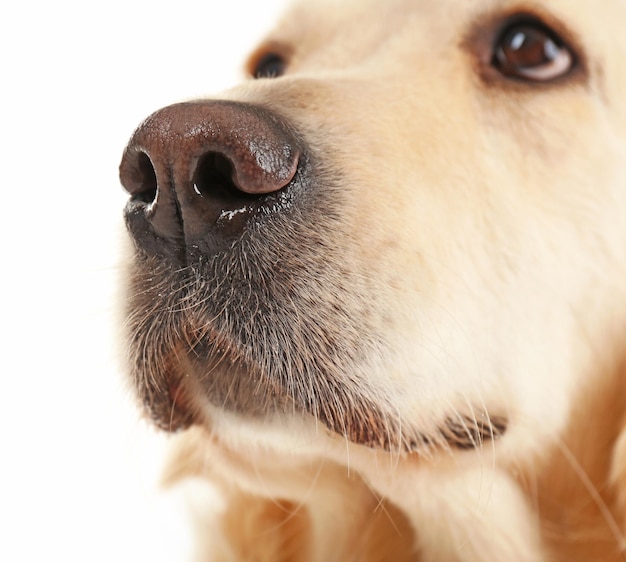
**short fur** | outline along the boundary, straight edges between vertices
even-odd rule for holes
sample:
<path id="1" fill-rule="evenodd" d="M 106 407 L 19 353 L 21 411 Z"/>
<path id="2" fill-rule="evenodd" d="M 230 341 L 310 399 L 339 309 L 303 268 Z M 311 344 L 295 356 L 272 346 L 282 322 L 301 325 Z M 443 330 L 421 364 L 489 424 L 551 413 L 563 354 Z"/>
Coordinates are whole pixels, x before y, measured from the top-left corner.
<path id="1" fill-rule="evenodd" d="M 200 524 L 199 560 L 298 561 L 608 562 L 626 559 L 626 45 L 626 1 L 549 0 L 522 2 L 515 0 L 303 0 L 296 4 L 251 60 L 252 67 L 266 51 L 281 51 L 289 60 L 285 76 L 247 81 L 222 97 L 264 107 L 288 119 L 309 146 L 305 196 L 295 211 L 274 218 L 261 233 L 251 228 L 231 250 L 181 270 L 136 249 L 128 281 L 129 369 L 145 404 L 164 426 L 171 413 L 171 381 L 176 380 L 175 401 L 192 413 L 194 425 L 179 434 L 166 479 L 170 484 L 196 475 L 217 485 L 225 498 L 224 510 Z M 565 78 L 538 85 L 502 77 L 493 71 L 490 50 L 500 25 L 519 13 L 534 17 L 555 30 L 576 52 L 576 68 Z"/>

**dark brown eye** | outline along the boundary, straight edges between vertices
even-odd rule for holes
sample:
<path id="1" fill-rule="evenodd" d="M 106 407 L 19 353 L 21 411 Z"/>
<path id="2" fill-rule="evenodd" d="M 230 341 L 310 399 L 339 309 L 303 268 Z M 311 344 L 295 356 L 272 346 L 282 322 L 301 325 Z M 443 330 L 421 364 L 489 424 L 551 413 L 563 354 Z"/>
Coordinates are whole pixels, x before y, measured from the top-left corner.
<path id="1" fill-rule="evenodd" d="M 274 78 L 283 75 L 286 69 L 287 63 L 284 57 L 275 53 L 268 53 L 264 55 L 257 61 L 252 70 L 252 76 L 257 79 L 264 78 Z"/>
<path id="2" fill-rule="evenodd" d="M 492 63 L 495 68 L 505 76 L 535 82 L 546 82 L 566 75 L 574 65 L 574 54 L 555 33 L 537 21 L 512 24 L 502 33 L 496 42 Z"/>

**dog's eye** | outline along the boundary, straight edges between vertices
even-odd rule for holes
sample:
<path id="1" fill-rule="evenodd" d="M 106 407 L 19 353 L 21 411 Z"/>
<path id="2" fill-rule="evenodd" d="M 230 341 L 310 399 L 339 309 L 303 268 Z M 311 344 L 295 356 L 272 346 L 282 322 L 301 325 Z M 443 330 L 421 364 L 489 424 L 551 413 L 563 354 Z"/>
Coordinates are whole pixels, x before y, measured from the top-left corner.
<path id="1" fill-rule="evenodd" d="M 275 78 L 284 74 L 286 69 L 287 63 L 285 57 L 282 56 L 276 53 L 270 52 L 260 57 L 253 66 L 251 73 L 253 77 L 257 79 L 264 78 Z"/>
<path id="2" fill-rule="evenodd" d="M 557 34 L 539 22 L 525 22 L 513 24 L 506 28 L 496 41 L 492 64 L 500 73 L 508 77 L 537 82 L 545 82 L 558 78 L 567 74 L 574 64 L 574 55 Z"/>

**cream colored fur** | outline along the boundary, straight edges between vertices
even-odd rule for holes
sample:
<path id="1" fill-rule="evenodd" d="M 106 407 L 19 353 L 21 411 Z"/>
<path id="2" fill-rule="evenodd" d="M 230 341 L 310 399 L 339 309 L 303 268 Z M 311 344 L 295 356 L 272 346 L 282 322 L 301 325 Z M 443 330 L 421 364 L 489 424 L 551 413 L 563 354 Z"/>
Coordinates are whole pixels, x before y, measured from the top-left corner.
<path id="1" fill-rule="evenodd" d="M 225 94 L 225 98 L 265 105 L 290 119 L 313 146 L 324 147 L 325 168 L 338 171 L 343 200 L 340 231 L 324 233 L 340 249 L 342 269 L 355 280 L 357 293 L 339 295 L 356 312 L 368 300 L 362 326 L 382 343 L 344 376 L 412 428 L 428 433 L 449 416 L 500 415 L 509 420 L 505 435 L 468 451 L 436 446 L 417 453 L 376 450 L 352 443 L 305 415 L 248 421 L 203 403 L 204 425 L 179 434 L 165 481 L 171 484 L 196 475 L 217 485 L 226 500 L 224 510 L 203 522 L 198 560 L 294 561 L 553 562 L 614 561 L 626 559 L 626 88 L 626 3 L 622 0 L 465 1 L 459 0 L 302 0 L 291 9 L 266 43 L 289 48 L 290 65 L 282 78 L 249 81 Z M 483 79 L 470 37 L 473 29 L 518 11 L 530 12 L 567 30 L 579 53 L 584 71 L 573 80 L 537 87 Z"/>

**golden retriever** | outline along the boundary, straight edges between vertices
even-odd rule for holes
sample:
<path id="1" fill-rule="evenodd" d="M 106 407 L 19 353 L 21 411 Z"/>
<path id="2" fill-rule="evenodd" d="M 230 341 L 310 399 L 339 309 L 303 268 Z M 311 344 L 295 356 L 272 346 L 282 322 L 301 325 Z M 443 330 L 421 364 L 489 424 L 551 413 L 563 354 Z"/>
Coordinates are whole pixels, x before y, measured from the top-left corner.
<path id="1" fill-rule="evenodd" d="M 123 156 L 119 173 L 131 197 L 124 214 L 133 244 L 125 287 L 129 372 L 144 408 L 159 427 L 177 433 L 167 481 L 198 477 L 216 484 L 225 500 L 214 521 L 200 522 L 200 560 L 328 561 L 617 561 L 626 556 L 626 2 L 571 0 L 300 0 L 247 62 L 250 79 L 216 99 L 195 100 L 158 110 L 137 128 Z"/>

